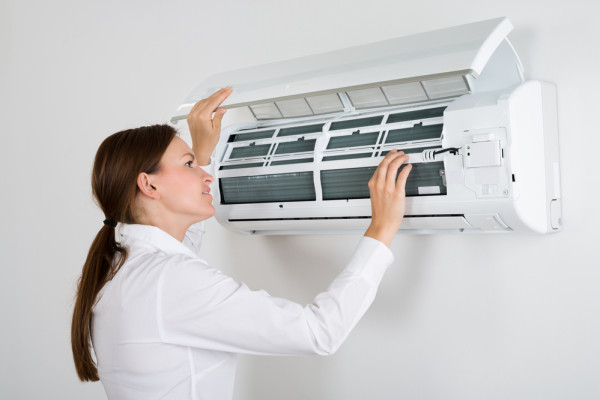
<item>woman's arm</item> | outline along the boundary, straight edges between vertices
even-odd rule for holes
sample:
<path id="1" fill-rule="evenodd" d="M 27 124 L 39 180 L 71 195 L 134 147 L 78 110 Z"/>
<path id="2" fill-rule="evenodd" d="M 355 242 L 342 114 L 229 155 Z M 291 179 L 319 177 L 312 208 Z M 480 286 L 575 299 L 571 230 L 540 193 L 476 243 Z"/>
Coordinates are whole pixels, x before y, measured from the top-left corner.
<path id="1" fill-rule="evenodd" d="M 334 354 L 373 301 L 381 278 L 393 259 L 391 251 L 379 241 L 364 236 L 359 243 L 353 257 L 344 269 L 325 291 L 316 296 L 312 303 L 305 306 L 282 298 L 273 297 L 263 290 L 254 291 L 199 260 L 172 258 L 161 277 L 158 292 L 157 313 L 161 340 L 168 343 L 227 352 L 271 355 Z"/>
<path id="2" fill-rule="evenodd" d="M 221 104 L 231 93 L 231 88 L 227 87 L 221 89 L 205 99 L 198 101 L 191 110 L 187 117 L 187 121 L 192 141 L 192 150 L 196 157 L 196 163 L 212 175 L 212 161 L 211 156 L 219 140 L 221 127 L 221 122 L 226 110 L 219 108 Z M 185 245 L 197 254 L 199 254 L 200 246 L 204 232 L 205 220 L 190 227 L 186 233 L 184 240 Z"/>

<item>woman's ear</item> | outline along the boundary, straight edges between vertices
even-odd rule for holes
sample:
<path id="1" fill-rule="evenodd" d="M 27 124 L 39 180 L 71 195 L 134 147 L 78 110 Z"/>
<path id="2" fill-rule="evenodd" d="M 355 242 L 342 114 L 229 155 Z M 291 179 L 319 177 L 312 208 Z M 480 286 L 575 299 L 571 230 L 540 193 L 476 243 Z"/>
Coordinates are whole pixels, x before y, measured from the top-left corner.
<path id="1" fill-rule="evenodd" d="M 159 199 L 160 196 L 156 188 L 152 183 L 152 176 L 143 172 L 138 175 L 137 181 L 137 185 L 143 195 L 147 196 L 153 199 Z"/>

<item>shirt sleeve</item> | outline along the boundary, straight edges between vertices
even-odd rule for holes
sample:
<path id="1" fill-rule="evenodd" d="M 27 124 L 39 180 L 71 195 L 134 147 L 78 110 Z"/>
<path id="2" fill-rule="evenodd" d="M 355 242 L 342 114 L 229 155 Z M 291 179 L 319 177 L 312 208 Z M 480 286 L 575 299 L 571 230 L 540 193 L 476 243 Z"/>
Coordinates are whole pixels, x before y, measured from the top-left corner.
<path id="1" fill-rule="evenodd" d="M 336 277 L 327 290 L 317 295 L 311 304 L 304 306 L 288 300 L 271 296 L 263 290 L 254 291 L 199 260 L 185 260 L 166 268 L 158 287 L 158 322 L 162 340 L 168 343 L 228 352 L 268 355 L 334 354 L 373 301 L 379 284 L 385 271 L 393 261 L 392 253 L 385 245 L 374 239 L 363 236 L 348 266 Z"/>

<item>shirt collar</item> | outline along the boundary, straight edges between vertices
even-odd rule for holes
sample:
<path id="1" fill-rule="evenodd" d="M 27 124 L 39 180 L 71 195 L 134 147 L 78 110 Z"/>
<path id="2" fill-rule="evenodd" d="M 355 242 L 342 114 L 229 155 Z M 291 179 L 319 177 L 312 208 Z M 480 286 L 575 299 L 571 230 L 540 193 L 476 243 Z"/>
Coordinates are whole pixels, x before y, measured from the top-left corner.
<path id="1" fill-rule="evenodd" d="M 156 226 L 136 224 L 126 224 L 120 223 L 118 229 L 126 244 L 132 239 L 144 242 L 151 245 L 168 254 L 183 254 L 197 258 L 196 254 L 181 242 Z"/>

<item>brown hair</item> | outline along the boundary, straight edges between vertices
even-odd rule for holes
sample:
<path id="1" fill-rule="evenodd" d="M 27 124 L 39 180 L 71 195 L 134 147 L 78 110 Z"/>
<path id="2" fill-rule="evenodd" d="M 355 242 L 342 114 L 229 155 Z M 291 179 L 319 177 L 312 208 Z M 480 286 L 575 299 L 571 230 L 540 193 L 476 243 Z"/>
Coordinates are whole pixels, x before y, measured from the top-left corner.
<path id="1" fill-rule="evenodd" d="M 153 125 L 115 133 L 104 140 L 97 151 L 92 172 L 92 189 L 94 197 L 108 220 L 126 223 L 134 223 L 136 214 L 135 201 L 138 192 L 137 179 L 140 172 L 151 173 L 157 172 L 160 167 L 160 159 L 177 133 L 174 128 L 168 125 Z M 91 353 L 91 334 L 92 312 L 97 300 L 97 295 L 106 282 L 112 278 L 127 258 L 127 248 L 120 245 L 115 239 L 115 227 L 103 225 L 90 247 L 78 284 L 71 328 L 71 345 L 77 373 L 81 381 L 99 381 L 98 370 Z"/>

